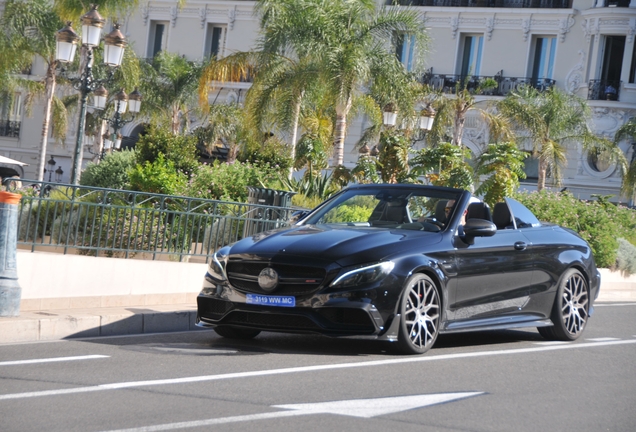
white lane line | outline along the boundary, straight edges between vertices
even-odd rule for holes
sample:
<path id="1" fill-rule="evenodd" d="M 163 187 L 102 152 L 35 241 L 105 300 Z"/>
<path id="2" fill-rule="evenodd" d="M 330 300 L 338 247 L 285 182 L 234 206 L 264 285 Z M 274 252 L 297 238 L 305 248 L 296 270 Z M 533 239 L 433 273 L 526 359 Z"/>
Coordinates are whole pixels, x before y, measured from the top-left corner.
<path id="1" fill-rule="evenodd" d="M 36 359 L 9 361 L 0 362 L 0 366 L 18 365 L 35 364 L 39 363 L 60 362 L 68 361 L 87 360 L 93 359 L 106 358 L 111 357 L 104 355 L 87 355 L 85 356 L 61 357 L 52 358 Z"/>
<path id="2" fill-rule="evenodd" d="M 547 341 L 543 342 L 536 342 L 533 344 L 537 345 L 544 346 L 549 346 L 560 345 L 569 344 L 569 342 L 561 341 Z"/>
<path id="3" fill-rule="evenodd" d="M 594 306 L 595 307 L 602 307 L 621 306 L 636 306 L 636 302 L 630 303 L 596 303 L 595 301 Z"/>
<path id="4" fill-rule="evenodd" d="M 136 428 L 115 430 L 110 432 L 150 432 L 172 430 L 176 430 L 190 428 L 208 426 L 222 424 L 262 420 L 287 417 L 300 416 L 310 414 L 314 414 L 301 411 L 280 411 L 274 412 L 229 417 L 213 419 L 175 423 Z"/>
<path id="5" fill-rule="evenodd" d="M 302 415 L 323 414 L 329 414 L 368 418 L 436 405 L 485 394 L 484 392 L 464 392 L 460 393 L 447 393 L 366 399 L 362 399 L 287 405 L 275 405 L 271 407 L 292 410 L 220 418 L 174 423 L 108 431 L 111 432 L 148 432 L 181 429 L 231 423 Z"/>
<path id="6" fill-rule="evenodd" d="M 601 337 L 599 338 L 586 338 L 587 341 L 599 342 L 603 342 L 610 341 L 620 340 L 619 338 L 607 337 Z"/>
<path id="7" fill-rule="evenodd" d="M 492 356 L 547 352 L 558 350 L 590 348 L 618 345 L 636 344 L 636 340 L 621 340 L 616 341 L 585 343 L 573 343 L 560 345 L 492 351 L 472 352 L 432 356 L 410 357 L 396 359 L 351 363 L 318 365 L 266 370 L 178 378 L 142 381 L 112 383 L 93 386 L 9 394 L 0 395 L 0 400 L 18 399 L 76 393 L 80 393 L 151 386 L 180 384 L 232 379 L 278 375 L 329 370 L 383 366 L 397 364 L 429 362 L 445 360 Z"/>

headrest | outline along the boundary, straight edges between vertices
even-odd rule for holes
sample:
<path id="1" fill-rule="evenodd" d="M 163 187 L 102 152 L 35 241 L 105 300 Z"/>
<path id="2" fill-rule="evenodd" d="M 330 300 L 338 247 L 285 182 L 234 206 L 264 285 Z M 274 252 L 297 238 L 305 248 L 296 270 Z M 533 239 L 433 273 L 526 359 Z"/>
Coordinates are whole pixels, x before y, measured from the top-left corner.
<path id="1" fill-rule="evenodd" d="M 470 203 L 467 210 L 466 220 L 471 219 L 484 219 L 490 221 L 492 221 L 490 210 L 487 204 L 482 202 Z"/>
<path id="2" fill-rule="evenodd" d="M 504 202 L 500 202 L 495 204 L 492 215 L 493 219 L 493 223 L 497 226 L 497 229 L 504 229 L 513 225 L 512 216 L 509 209 L 508 204 Z"/>

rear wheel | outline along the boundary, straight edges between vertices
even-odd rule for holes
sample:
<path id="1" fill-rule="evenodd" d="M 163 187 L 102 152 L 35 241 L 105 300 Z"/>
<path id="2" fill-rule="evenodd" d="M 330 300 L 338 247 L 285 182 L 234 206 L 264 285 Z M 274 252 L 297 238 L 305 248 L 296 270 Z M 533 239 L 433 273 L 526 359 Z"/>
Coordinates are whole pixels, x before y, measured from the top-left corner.
<path id="1" fill-rule="evenodd" d="M 577 269 L 569 269 L 564 273 L 559 286 L 551 314 L 551 319 L 554 325 L 551 327 L 542 327 L 538 328 L 539 333 L 545 338 L 550 340 L 571 341 L 576 340 L 584 331 L 589 315 L 589 290 L 587 282 L 583 275 Z"/>
<path id="2" fill-rule="evenodd" d="M 398 347 L 401 352 L 408 354 L 422 354 L 429 350 L 434 344 L 438 336 L 440 317 L 440 297 L 438 289 L 432 279 L 423 274 L 415 274 L 406 281 L 400 304 L 400 313 L 401 319 L 398 340 Z"/>
<path id="3" fill-rule="evenodd" d="M 225 338 L 236 339 L 251 339 L 255 337 L 260 334 L 260 330 L 246 329 L 234 327 L 226 326 L 218 326 L 213 329 L 217 334 Z"/>

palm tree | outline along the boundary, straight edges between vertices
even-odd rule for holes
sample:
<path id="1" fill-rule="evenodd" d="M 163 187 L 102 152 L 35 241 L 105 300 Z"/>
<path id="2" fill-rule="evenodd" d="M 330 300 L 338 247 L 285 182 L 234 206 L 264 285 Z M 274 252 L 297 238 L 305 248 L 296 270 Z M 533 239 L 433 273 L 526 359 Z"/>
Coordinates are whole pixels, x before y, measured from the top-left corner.
<path id="1" fill-rule="evenodd" d="M 624 155 L 618 147 L 608 140 L 597 136 L 592 133 L 587 124 L 589 116 L 589 108 L 585 101 L 578 97 L 554 88 L 541 92 L 530 86 L 521 86 L 516 92 L 512 92 L 496 105 L 500 113 L 510 120 L 527 134 L 519 136 L 519 140 L 527 139 L 532 142 L 533 152 L 539 161 L 537 190 L 544 189 L 547 175 L 550 172 L 556 184 L 560 184 L 560 170 L 566 161 L 566 142 L 580 142 L 584 150 L 602 151 L 618 163 L 623 170 L 627 167 Z"/>
<path id="2" fill-rule="evenodd" d="M 40 145 L 40 153 L 36 175 L 38 180 L 43 180 L 48 142 L 49 125 L 54 97 L 56 84 L 55 37 L 56 33 L 64 24 L 54 11 L 48 0 L 35 0 L 27 2 L 16 0 L 10 0 L 5 3 L 3 15 L 1 19 L 2 33 L 0 40 L 0 75 L 5 78 L 0 85 L 6 90 L 19 86 L 31 92 L 31 96 L 44 93 L 44 117 Z M 13 74 L 26 67 L 30 67 L 37 56 L 44 61 L 46 69 L 43 81 L 36 83 L 30 83 L 25 80 L 21 80 Z"/>
<path id="3" fill-rule="evenodd" d="M 633 146 L 633 154 L 628 168 L 624 174 L 623 177 L 621 190 L 623 194 L 633 200 L 636 196 L 636 147 Z M 632 118 L 619 128 L 616 133 L 614 139 L 616 146 L 624 139 L 629 138 L 632 140 L 636 140 L 636 118 Z"/>
<path id="4" fill-rule="evenodd" d="M 329 82 L 336 112 L 334 144 L 335 150 L 335 166 L 342 165 L 344 160 L 344 144 L 347 127 L 347 121 L 352 109 L 355 97 L 363 92 L 364 86 L 377 79 L 383 79 L 389 82 L 405 71 L 392 52 L 386 49 L 386 41 L 392 41 L 395 36 L 408 34 L 416 39 L 417 58 L 422 59 L 425 47 L 426 35 L 422 21 L 415 10 L 407 8 L 387 8 L 383 6 L 378 9 L 377 2 L 373 0 L 350 1 L 340 0 L 324 1 L 316 0 L 304 2 L 303 14 L 314 18 L 307 19 L 305 34 L 309 34 L 316 38 L 311 45 L 321 57 L 327 82 Z M 323 25 L 321 28 L 310 28 L 315 24 Z"/>
<path id="5" fill-rule="evenodd" d="M 484 196 L 484 200 L 493 208 L 496 203 L 501 201 L 504 197 L 512 195 L 519 188 L 519 179 L 524 179 L 526 175 L 523 169 L 524 163 L 525 153 L 518 149 L 514 142 L 490 143 L 485 152 L 479 156 L 477 165 L 476 174 L 488 176 L 486 180 L 482 183 L 476 191 L 477 195 Z"/>
<path id="6" fill-rule="evenodd" d="M 147 64 L 144 71 L 146 77 L 143 81 L 140 90 L 144 97 L 144 113 L 150 118 L 151 122 L 158 124 L 168 122 L 170 129 L 174 135 L 188 128 L 190 116 L 193 112 L 191 107 L 196 105 L 196 95 L 202 68 L 200 64 L 190 61 L 175 53 L 162 52 L 153 59 L 152 64 Z"/>
<path id="7" fill-rule="evenodd" d="M 438 94 L 433 104 L 436 111 L 435 122 L 431 131 L 428 135 L 429 141 L 436 143 L 444 141 L 447 137 L 445 136 L 447 127 L 452 126 L 452 134 L 451 143 L 458 146 L 462 146 L 462 141 L 466 117 L 469 110 L 476 109 L 475 106 L 479 101 L 474 96 L 494 87 L 498 84 L 494 79 L 488 78 L 480 80 L 475 88 L 468 88 L 470 76 L 456 82 L 454 94 L 450 96 L 446 96 L 441 93 Z"/>
<path id="8" fill-rule="evenodd" d="M 137 8 L 140 2 L 139 0 L 93 0 L 89 2 L 82 0 L 54 0 L 54 10 L 61 19 L 65 21 L 71 21 L 75 20 L 80 16 L 87 12 L 87 8 L 92 4 L 98 6 L 100 13 L 104 16 L 112 16 L 123 15 L 128 12 Z M 181 0 L 177 3 L 182 4 L 186 1 Z"/>

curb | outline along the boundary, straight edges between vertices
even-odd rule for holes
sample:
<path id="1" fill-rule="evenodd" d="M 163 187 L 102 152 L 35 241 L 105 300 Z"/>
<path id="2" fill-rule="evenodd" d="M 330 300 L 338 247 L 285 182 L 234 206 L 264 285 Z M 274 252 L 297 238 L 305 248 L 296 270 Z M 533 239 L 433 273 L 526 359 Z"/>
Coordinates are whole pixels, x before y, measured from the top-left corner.
<path id="1" fill-rule="evenodd" d="M 98 308 L 91 310 L 55 310 L 35 312 L 24 312 L 18 317 L 0 318 L 0 344 L 23 342 L 48 341 L 65 339 L 142 334 L 199 330 L 195 325 L 196 313 L 196 305 L 179 305 L 177 306 L 166 306 L 115 308 Z"/>

